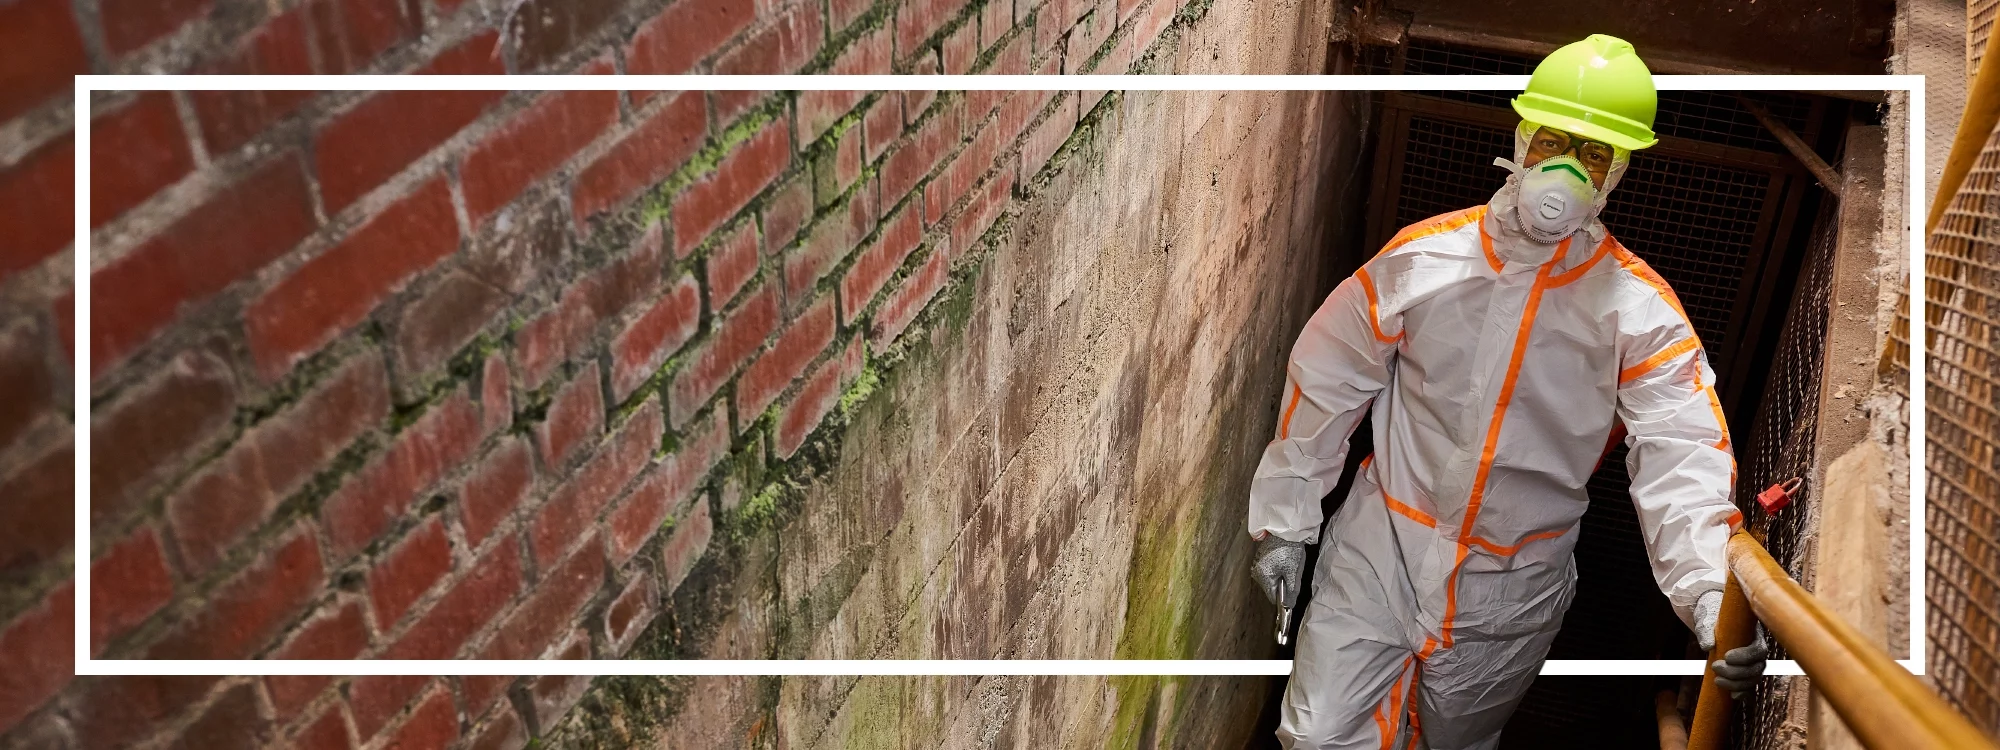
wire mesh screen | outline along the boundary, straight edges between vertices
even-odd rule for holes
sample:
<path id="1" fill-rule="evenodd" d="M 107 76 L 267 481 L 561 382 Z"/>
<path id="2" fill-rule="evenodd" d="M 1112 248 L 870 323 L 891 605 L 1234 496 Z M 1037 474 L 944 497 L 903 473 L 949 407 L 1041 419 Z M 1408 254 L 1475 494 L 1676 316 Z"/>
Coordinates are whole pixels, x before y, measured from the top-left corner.
<path id="1" fill-rule="evenodd" d="M 1753 499 L 1760 490 L 1795 477 L 1808 478 L 1815 461 L 1821 378 L 1832 288 L 1833 261 L 1837 237 L 1838 201 L 1828 196 L 1821 203 L 1770 368 L 1766 371 L 1763 395 L 1749 430 L 1738 430 L 1736 450 L 1739 471 L 1735 497 L 1751 527 L 1763 530 L 1766 549 L 1796 579 L 1811 588 L 1804 552 L 1814 525 L 1806 520 L 1816 487 L 1802 487 L 1801 502 L 1767 515 Z M 1789 730 L 1791 690 L 1805 688 L 1798 680 L 1766 680 L 1734 715 L 1738 747 L 1763 749 L 1794 746 L 1795 730 Z M 1773 659 L 1787 658 L 1781 644 L 1772 641 Z"/>
<path id="2" fill-rule="evenodd" d="M 1996 15 L 1996 11 L 2000 11 L 2000 0 L 1970 0 L 1967 4 L 1967 59 L 1966 74 L 1968 82 L 1980 63 Z"/>
<path id="3" fill-rule="evenodd" d="M 2000 422 L 1995 414 L 1996 382 L 2000 382 L 2000 266 L 2000 131 L 1994 132 L 1930 238 L 1926 257 L 1927 323 L 1926 417 L 1927 588 L 1930 675 L 1942 693 L 1988 732 L 2000 729 L 2000 658 L 2000 586 L 1995 585 L 2000 555 L 1994 536 L 2000 523 Z M 1892 369 L 1908 369 L 1907 317 L 1897 321 L 1905 343 L 1892 350 Z"/>

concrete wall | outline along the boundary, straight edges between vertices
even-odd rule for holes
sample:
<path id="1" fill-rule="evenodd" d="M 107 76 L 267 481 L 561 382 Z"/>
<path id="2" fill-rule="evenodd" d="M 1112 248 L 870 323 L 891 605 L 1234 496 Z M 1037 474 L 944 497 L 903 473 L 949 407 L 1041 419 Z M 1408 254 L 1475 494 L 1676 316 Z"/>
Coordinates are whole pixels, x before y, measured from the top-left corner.
<path id="1" fill-rule="evenodd" d="M 1249 584 L 1241 499 L 1259 449 L 1274 426 L 1284 353 L 1329 282 L 1329 234 L 1353 223 L 1348 207 L 1335 208 L 1355 173 L 1361 95 L 1136 92 L 1106 97 L 1018 207 L 999 222 L 971 273 L 958 277 L 897 347 L 871 363 L 874 391 L 846 414 L 846 427 L 816 436 L 825 467 L 801 485 L 754 498 L 756 481 L 737 475 L 721 490 L 715 535 L 728 540 L 698 566 L 633 652 L 645 656 L 760 658 L 1254 658 L 1270 655 L 1270 609 Z M 1243 744 L 1264 700 L 1265 679 L 941 678 L 743 678 L 603 678 L 549 739 L 554 746 L 768 747 L 1225 747 Z M 1161 62 L 1183 70 L 1204 68 L 1216 50 L 1311 70 L 1320 50 L 1269 35 L 1312 19 L 1273 24 L 1216 5 Z"/>

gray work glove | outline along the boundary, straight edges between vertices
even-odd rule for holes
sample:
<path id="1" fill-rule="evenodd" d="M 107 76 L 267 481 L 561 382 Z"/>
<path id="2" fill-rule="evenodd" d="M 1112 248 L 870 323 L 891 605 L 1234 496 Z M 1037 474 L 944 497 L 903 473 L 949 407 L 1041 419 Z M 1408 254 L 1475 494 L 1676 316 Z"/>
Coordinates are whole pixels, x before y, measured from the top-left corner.
<path id="1" fill-rule="evenodd" d="M 1288 608 L 1294 606 L 1299 590 L 1306 556 L 1303 542 L 1287 541 L 1275 535 L 1268 535 L 1257 542 L 1252 574 L 1267 596 L 1274 604 Z M 1283 583 L 1281 599 L 1279 585 Z"/>
<path id="2" fill-rule="evenodd" d="M 1752 689 L 1766 668 L 1767 654 L 1760 623 L 1751 644 L 1727 651 L 1722 659 L 1709 664 L 1716 685 L 1729 692 L 1733 699 L 1740 699 Z M 1711 652 L 1715 644 L 1715 632 L 1723 595 L 1721 590 L 1705 592 L 1697 601 L 1694 613 L 1695 629 L 1699 646 L 1704 653 Z"/>

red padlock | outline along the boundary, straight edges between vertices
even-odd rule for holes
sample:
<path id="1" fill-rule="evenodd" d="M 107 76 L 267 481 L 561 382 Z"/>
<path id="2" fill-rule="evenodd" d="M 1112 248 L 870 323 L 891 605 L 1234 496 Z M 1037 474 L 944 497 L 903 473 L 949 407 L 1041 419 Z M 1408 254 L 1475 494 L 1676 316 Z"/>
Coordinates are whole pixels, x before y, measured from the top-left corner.
<path id="1" fill-rule="evenodd" d="M 1801 478 L 1795 477 L 1780 484 L 1775 484 L 1758 494 L 1755 499 L 1767 514 L 1774 514 L 1791 503 L 1793 494 L 1798 489 L 1802 482 Z"/>

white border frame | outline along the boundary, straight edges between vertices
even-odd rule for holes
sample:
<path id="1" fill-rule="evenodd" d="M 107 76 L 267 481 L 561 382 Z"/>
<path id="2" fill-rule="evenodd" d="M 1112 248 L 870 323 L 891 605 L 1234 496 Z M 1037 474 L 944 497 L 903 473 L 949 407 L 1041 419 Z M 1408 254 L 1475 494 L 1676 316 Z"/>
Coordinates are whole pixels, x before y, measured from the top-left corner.
<path id="1" fill-rule="evenodd" d="M 352 75 L 81 75 L 75 77 L 75 288 L 73 386 L 75 422 L 75 674 L 80 675 L 566 675 L 777 675 L 1287 675 L 1291 660 L 257 660 L 182 660 L 92 659 L 89 520 L 91 430 L 90 291 L 90 94 L 95 91 L 214 90 L 786 90 L 1239 90 L 1272 91 L 1339 90 L 1522 90 L 1529 76 L 1481 75 L 1093 75 L 1071 76 L 979 75 L 934 76 L 839 75 L 721 76 L 478 75 L 462 76 Z M 1760 91 L 1908 91 L 1908 188 L 1910 360 L 1910 658 L 1897 661 L 1917 676 L 1925 673 L 1925 501 L 1924 497 L 1925 311 L 1923 217 L 1927 215 L 1924 175 L 1925 81 L 1922 75 L 1662 75 L 1653 77 L 1659 90 Z M 1700 675 L 1705 667 L 1700 659 L 1671 660 L 1548 660 L 1541 666 L 1543 675 Z M 1775 660 L 1766 674 L 1803 675 L 1795 660 Z"/>

